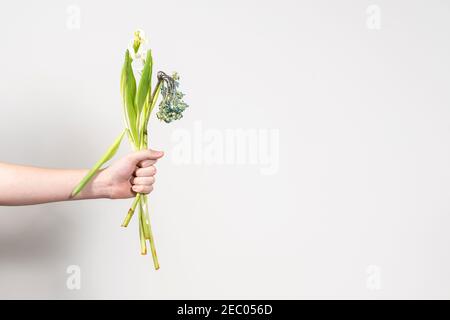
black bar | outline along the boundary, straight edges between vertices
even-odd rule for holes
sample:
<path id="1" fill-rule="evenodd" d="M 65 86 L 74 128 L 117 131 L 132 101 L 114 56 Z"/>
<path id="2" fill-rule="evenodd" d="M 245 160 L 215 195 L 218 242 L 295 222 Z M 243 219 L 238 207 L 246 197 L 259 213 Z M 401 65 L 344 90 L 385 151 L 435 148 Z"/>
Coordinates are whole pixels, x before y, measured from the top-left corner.
<path id="1" fill-rule="evenodd" d="M 67 315 L 86 318 L 96 314 L 104 316 L 108 313 L 113 313 L 115 317 L 130 319 L 134 315 L 145 315 L 145 319 L 196 319 L 308 319 L 318 317 L 355 317 L 362 319 L 377 317 L 381 319 L 394 316 L 403 317 L 407 315 L 418 316 L 428 318 L 448 301 L 380 301 L 366 300 L 362 301 L 342 300 L 328 300 L 324 301 L 312 300 L 141 300 L 137 301 L 133 300 L 118 301 L 112 300 L 55 300 L 35 301 L 37 300 L 17 301 L 8 300 L 0 303 L 3 313 L 8 311 L 18 315 L 24 311 L 30 311 L 36 314 L 43 312 L 48 315 L 48 310 L 64 310 Z"/>

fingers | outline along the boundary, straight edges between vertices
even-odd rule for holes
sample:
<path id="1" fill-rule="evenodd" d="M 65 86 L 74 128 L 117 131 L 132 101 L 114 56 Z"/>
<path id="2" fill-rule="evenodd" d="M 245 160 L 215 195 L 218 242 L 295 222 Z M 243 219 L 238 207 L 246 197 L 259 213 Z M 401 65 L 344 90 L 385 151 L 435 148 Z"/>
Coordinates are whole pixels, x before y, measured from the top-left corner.
<path id="1" fill-rule="evenodd" d="M 129 159 L 138 167 L 133 174 L 136 176 L 131 179 L 132 189 L 133 192 L 146 194 L 150 193 L 153 189 L 153 185 L 155 181 L 154 175 L 156 174 L 156 169 L 154 165 L 159 158 L 160 158 L 165 154 L 161 151 L 149 150 L 142 150 L 129 155 Z"/>
<path id="2" fill-rule="evenodd" d="M 145 160 L 156 160 L 162 157 L 165 154 L 161 151 L 149 150 L 142 150 L 133 153 L 129 155 L 131 161 L 133 161 L 136 165 L 141 162 Z"/>
<path id="3" fill-rule="evenodd" d="M 133 185 L 132 188 L 133 191 L 137 193 L 141 193 L 146 194 L 150 193 L 153 189 L 153 186 L 151 185 Z"/>
<path id="4" fill-rule="evenodd" d="M 140 161 L 137 165 L 137 166 L 142 168 L 147 167 L 154 165 L 157 161 L 158 160 L 142 160 L 144 161 Z"/>
<path id="5" fill-rule="evenodd" d="M 131 181 L 132 185 L 149 185 L 147 186 L 153 185 L 155 181 L 155 177 L 151 176 L 147 176 L 149 177 L 133 177 Z"/>
<path id="6" fill-rule="evenodd" d="M 130 181 L 132 185 L 132 191 L 139 193 L 147 194 L 151 192 L 153 189 L 153 184 L 155 183 L 155 179 L 154 175 L 156 174 L 156 168 L 153 166 L 149 166 L 151 167 L 139 168 L 135 171 L 135 177 L 133 177 Z"/>
<path id="7" fill-rule="evenodd" d="M 155 175 L 157 170 L 155 169 L 157 168 L 152 165 L 151 166 L 139 168 L 135 171 L 135 176 L 138 177 L 148 177 L 153 176 Z"/>

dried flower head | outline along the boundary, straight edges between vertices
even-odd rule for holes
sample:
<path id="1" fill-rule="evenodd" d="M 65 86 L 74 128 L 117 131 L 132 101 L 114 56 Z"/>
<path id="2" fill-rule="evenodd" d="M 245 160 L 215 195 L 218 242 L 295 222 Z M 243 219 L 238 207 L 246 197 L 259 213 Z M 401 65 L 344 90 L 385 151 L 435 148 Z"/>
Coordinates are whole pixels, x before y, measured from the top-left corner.
<path id="1" fill-rule="evenodd" d="M 161 82 L 161 91 L 162 99 L 159 106 L 159 110 L 156 114 L 159 119 L 167 123 L 177 120 L 181 119 L 183 115 L 182 114 L 188 106 L 183 100 L 184 94 L 178 89 L 179 85 L 179 77 L 177 73 L 173 73 L 171 77 L 164 73 L 160 71 L 158 74 L 158 78 Z"/>

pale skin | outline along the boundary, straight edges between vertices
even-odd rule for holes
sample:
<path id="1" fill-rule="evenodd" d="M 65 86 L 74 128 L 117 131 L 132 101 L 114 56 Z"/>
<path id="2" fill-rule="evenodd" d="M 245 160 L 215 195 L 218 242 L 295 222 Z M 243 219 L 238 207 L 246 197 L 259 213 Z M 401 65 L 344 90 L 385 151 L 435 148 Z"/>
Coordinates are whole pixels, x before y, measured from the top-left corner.
<path id="1" fill-rule="evenodd" d="M 14 206 L 39 204 L 51 202 L 74 200 L 106 198 L 111 199 L 121 199 L 132 198 L 138 193 L 148 194 L 152 191 L 155 180 L 156 169 L 155 165 L 158 159 L 164 155 L 162 151 L 142 150 L 127 155 L 116 161 L 112 165 L 101 170 L 91 181 L 76 197 L 72 198 L 71 193 L 75 187 L 88 171 L 87 169 L 49 169 L 0 163 L 0 206 Z"/>

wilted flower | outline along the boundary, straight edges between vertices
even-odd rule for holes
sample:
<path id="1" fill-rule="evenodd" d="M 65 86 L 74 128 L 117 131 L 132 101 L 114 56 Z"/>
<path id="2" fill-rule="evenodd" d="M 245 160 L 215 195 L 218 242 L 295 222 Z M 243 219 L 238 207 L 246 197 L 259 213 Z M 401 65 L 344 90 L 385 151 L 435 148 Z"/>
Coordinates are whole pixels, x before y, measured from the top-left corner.
<path id="1" fill-rule="evenodd" d="M 137 53 L 140 47 L 147 42 L 144 31 L 143 31 L 139 29 L 134 32 L 134 38 L 132 44 L 133 50 L 136 54 Z"/>
<path id="2" fill-rule="evenodd" d="M 132 59 L 132 65 L 134 70 L 140 74 L 141 73 L 145 63 L 145 59 L 147 55 L 148 48 L 147 47 L 148 42 L 145 36 L 144 31 L 140 30 L 136 30 L 134 33 L 134 38 L 130 43 L 128 47 L 129 52 Z"/>
<path id="3" fill-rule="evenodd" d="M 181 119 L 183 115 L 182 114 L 188 106 L 183 100 L 184 94 L 178 89 L 179 85 L 179 77 L 177 73 L 173 73 L 172 78 L 163 72 L 158 72 L 158 79 L 162 81 L 161 86 L 161 91 L 162 99 L 159 106 L 159 110 L 156 114 L 159 119 L 167 123 L 177 120 Z"/>

